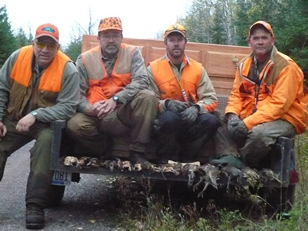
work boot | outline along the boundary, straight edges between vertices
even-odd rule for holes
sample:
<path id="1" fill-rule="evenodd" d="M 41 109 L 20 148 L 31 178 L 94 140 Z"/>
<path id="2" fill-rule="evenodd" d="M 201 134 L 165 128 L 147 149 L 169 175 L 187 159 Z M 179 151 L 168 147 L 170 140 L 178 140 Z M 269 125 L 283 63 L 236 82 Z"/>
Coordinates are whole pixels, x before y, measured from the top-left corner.
<path id="1" fill-rule="evenodd" d="M 209 163 L 213 165 L 220 165 L 227 164 L 227 165 L 235 167 L 239 169 L 244 169 L 242 168 L 246 167 L 246 166 L 242 160 L 238 157 L 234 155 L 224 155 L 216 159 L 211 160 Z"/>
<path id="2" fill-rule="evenodd" d="M 30 203 L 26 205 L 26 228 L 29 229 L 43 229 L 45 225 L 44 211 L 42 207 L 39 205 L 34 203 Z"/>

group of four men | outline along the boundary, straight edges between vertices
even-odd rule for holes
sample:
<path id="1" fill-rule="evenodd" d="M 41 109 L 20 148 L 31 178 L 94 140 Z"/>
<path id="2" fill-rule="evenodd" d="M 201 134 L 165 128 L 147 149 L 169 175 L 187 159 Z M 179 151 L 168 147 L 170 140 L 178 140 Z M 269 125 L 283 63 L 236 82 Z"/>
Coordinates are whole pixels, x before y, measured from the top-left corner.
<path id="1" fill-rule="evenodd" d="M 75 64 L 59 50 L 59 33 L 57 27 L 51 24 L 44 24 L 38 27 L 32 45 L 21 48 L 11 55 L 0 70 L 0 180 L 2 179 L 7 158 L 16 150 L 32 140 L 37 140 L 30 151 L 31 161 L 26 197 L 26 228 L 31 229 L 43 228 L 45 224 L 44 209 L 48 204 L 51 182 L 53 173 L 50 169 L 50 158 L 52 134 L 50 123 L 58 119 L 67 120 L 67 131 L 73 139 L 90 148 L 105 143 L 106 136 L 130 135 L 130 160 L 134 163 L 147 161 L 144 154 L 153 135 L 157 143 L 158 162 L 164 163 L 167 159 L 172 158 L 182 161 L 198 153 L 189 153 L 184 146 L 196 142 L 201 145 L 214 137 L 217 148 L 216 157 L 210 163 L 217 164 L 226 163 L 240 168 L 245 166 L 260 167 L 259 165 L 279 136 L 293 137 L 305 131 L 307 120 L 306 106 L 307 100 L 304 88 L 302 71 L 289 57 L 277 51 L 274 45 L 274 33 L 269 23 L 262 21 L 255 22 L 249 29 L 248 43 L 253 52 L 239 63 L 225 116 L 222 120 L 214 112 L 218 103 L 215 90 L 205 69 L 201 64 L 185 55 L 185 46 L 187 42 L 186 31 L 182 25 L 174 24 L 167 28 L 164 35 L 164 43 L 166 47 L 166 55 L 145 65 L 140 50 L 136 47 L 123 43 L 122 24 L 120 18 L 110 17 L 100 20 L 98 35 L 99 46 L 81 54 Z M 101 149 L 93 151 L 100 155 Z"/>

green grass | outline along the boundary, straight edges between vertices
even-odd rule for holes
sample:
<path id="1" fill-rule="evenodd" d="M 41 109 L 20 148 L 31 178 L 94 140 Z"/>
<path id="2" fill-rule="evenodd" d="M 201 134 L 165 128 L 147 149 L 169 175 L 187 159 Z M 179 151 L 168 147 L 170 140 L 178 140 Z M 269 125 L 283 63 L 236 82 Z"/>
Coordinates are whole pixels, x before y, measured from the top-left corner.
<path id="1" fill-rule="evenodd" d="M 300 177 L 300 181 L 296 189 L 296 199 L 292 210 L 288 212 L 288 217 L 282 217 L 278 215 L 270 216 L 251 205 L 240 206 L 238 202 L 232 205 L 227 203 L 225 207 L 210 198 L 197 201 L 171 201 L 177 197 L 172 194 L 171 190 L 164 190 L 168 192 L 160 194 L 155 191 L 155 184 L 147 179 L 132 183 L 130 179 L 120 178 L 114 183 L 118 193 L 119 208 L 118 213 L 118 230 L 143 231 L 205 231 L 203 230 L 246 231 L 258 230 L 275 231 L 297 231 L 307 230 L 308 216 L 308 188 L 307 184 L 308 178 L 308 150 L 307 133 L 296 137 L 297 168 Z"/>

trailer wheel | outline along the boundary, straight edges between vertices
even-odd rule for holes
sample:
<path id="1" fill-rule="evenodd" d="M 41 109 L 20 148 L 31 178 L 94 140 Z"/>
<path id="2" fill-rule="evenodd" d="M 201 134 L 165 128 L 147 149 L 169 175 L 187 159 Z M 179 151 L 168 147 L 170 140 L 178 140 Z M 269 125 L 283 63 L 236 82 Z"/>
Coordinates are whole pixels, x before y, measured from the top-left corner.
<path id="1" fill-rule="evenodd" d="M 59 206 L 64 196 L 65 188 L 65 186 L 59 185 L 51 185 L 50 194 L 49 202 L 47 207 L 54 207 Z"/>
<path id="2" fill-rule="evenodd" d="M 267 207 L 266 209 L 269 214 L 280 214 L 285 213 L 291 210 L 293 206 L 295 198 L 295 193 L 296 185 L 290 185 L 286 188 L 276 188 L 268 189 L 269 191 L 266 199 L 267 201 Z"/>

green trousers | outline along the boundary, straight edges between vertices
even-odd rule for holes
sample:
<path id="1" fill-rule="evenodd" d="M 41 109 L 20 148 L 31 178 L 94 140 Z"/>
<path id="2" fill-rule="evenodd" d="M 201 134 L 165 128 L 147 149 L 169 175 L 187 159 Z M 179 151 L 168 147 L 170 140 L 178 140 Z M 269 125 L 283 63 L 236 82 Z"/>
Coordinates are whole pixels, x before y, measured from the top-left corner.
<path id="1" fill-rule="evenodd" d="M 1 138 L 0 143 L 0 181 L 2 180 L 7 159 L 11 154 L 31 141 L 35 139 L 35 144 L 30 150 L 30 173 L 28 177 L 26 195 L 26 204 L 31 203 L 36 203 L 44 207 L 47 205 L 48 201 L 53 173 L 50 169 L 51 157 L 52 131 L 49 123 L 43 123 L 37 122 L 31 126 L 29 132 L 21 133 L 16 130 L 17 121 L 12 121 L 6 118 L 3 122 L 7 129 L 7 133 L 5 137 Z"/>
<path id="2" fill-rule="evenodd" d="M 118 136 L 128 134 L 130 138 L 130 150 L 141 152 L 145 152 L 146 146 L 150 141 L 153 127 L 153 122 L 157 113 L 157 100 L 153 92 L 148 90 L 141 90 L 131 101 L 124 105 L 120 105 L 116 110 L 100 120 L 96 117 L 86 115 L 82 113 L 77 113 L 67 122 L 67 131 L 74 140 L 81 144 L 88 147 L 88 150 L 94 151 L 95 147 L 103 153 L 106 146 L 109 141 L 106 141 L 106 136 Z M 100 152 L 98 150 L 94 153 Z"/>

